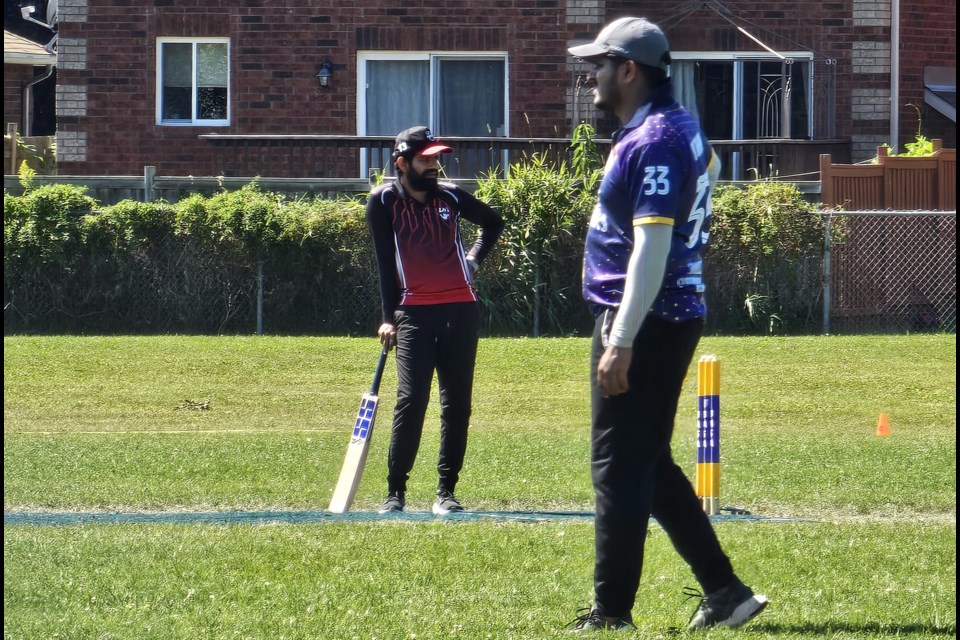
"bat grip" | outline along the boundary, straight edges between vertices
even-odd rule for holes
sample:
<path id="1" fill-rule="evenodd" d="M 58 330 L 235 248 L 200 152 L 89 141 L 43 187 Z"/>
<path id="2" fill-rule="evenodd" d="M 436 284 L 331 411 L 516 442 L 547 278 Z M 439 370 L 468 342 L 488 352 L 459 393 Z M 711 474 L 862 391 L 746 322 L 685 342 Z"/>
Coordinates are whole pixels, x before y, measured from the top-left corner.
<path id="1" fill-rule="evenodd" d="M 370 392 L 373 395 L 378 395 L 381 382 L 386 362 L 388 351 L 387 347 L 384 346 L 380 355 Z"/>

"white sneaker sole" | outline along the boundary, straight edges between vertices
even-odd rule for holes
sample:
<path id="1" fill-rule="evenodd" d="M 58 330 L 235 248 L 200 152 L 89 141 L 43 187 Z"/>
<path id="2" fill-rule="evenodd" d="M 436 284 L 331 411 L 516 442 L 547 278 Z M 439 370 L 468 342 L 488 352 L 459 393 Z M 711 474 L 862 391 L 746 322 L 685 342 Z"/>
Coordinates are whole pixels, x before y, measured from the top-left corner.
<path id="1" fill-rule="evenodd" d="M 736 608 L 729 618 L 717 624 L 735 629 L 744 625 L 753 619 L 761 613 L 770 602 L 765 595 L 755 594 Z"/>
<path id="2" fill-rule="evenodd" d="M 434 503 L 432 507 L 432 513 L 436 515 L 446 515 L 446 514 L 462 512 L 463 509 L 452 510 L 443 508 L 438 503 Z"/>

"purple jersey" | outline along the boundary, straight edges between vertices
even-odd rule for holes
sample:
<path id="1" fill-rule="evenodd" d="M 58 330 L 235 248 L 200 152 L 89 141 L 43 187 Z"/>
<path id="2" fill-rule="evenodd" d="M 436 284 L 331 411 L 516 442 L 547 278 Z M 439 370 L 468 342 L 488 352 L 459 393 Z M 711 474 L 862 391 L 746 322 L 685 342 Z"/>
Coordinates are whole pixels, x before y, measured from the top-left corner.
<path id="1" fill-rule="evenodd" d="M 702 274 L 703 255 L 709 238 L 711 210 L 711 182 L 708 170 L 713 153 L 694 116 L 671 99 L 657 96 L 616 133 L 587 234 L 584 258 L 583 295 L 595 311 L 619 306 L 622 301 L 630 255 L 633 249 L 633 225 L 657 223 L 672 225 L 673 232 L 664 281 L 650 311 L 658 317 L 674 322 L 704 317 L 706 312 Z"/>

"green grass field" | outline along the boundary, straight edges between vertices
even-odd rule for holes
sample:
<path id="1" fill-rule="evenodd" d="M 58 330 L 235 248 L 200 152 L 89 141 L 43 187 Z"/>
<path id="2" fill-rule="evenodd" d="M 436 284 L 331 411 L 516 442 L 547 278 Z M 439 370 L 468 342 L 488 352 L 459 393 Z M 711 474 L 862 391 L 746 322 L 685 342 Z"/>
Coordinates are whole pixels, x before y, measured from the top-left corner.
<path id="1" fill-rule="evenodd" d="M 718 354 L 722 363 L 722 503 L 796 521 L 718 522 L 718 532 L 741 575 L 773 601 L 747 632 L 711 631 L 697 637 L 810 638 L 956 637 L 956 337 L 948 334 L 887 337 L 706 338 L 698 352 Z M 405 521 L 372 519 L 366 522 L 252 525 L 144 524 L 4 527 L 4 638 L 564 638 L 563 626 L 591 597 L 593 532 L 590 522 Z M 361 393 L 368 387 L 379 349 L 375 340 L 319 338 L 167 337 L 5 337 L 4 342 L 4 512 L 322 510 L 328 505 Z M 469 509 L 492 511 L 584 511 L 591 510 L 586 339 L 482 339 L 470 443 L 458 495 Z M 672 637 L 693 610 L 679 592 L 694 579 L 656 527 L 647 543 L 647 561 L 634 615 L 642 638 Z M 380 419 L 355 509 L 374 511 L 385 491 L 386 452 L 396 379 L 392 361 L 384 378 Z M 435 488 L 438 414 L 434 399 L 408 493 L 409 509 L 426 511 Z M 675 457 L 693 473 L 696 384 L 688 377 L 674 442 Z M 892 434 L 885 439 L 873 435 L 879 412 L 889 413 Z M 209 410 L 180 409 L 188 402 L 208 402 Z"/>

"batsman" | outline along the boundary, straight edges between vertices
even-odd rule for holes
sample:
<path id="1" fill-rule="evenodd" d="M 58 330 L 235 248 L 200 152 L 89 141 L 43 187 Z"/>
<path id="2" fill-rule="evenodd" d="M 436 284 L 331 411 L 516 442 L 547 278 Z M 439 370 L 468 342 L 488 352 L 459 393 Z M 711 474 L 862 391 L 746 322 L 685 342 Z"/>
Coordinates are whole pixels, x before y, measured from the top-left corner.
<path id="1" fill-rule="evenodd" d="M 595 603 L 570 624 L 579 630 L 634 629 L 632 614 L 643 565 L 643 549 L 651 513 L 666 532 L 704 590 L 688 628 L 743 625 L 767 606 L 766 596 L 757 595 L 736 576 L 688 479 L 672 458 L 670 445 L 682 384 L 703 331 L 705 317 L 703 259 L 710 235 L 711 193 L 720 165 L 695 117 L 673 100 L 669 77 L 670 57 L 667 39 L 658 27 L 642 18 L 625 17 L 608 24 L 592 43 L 571 48 L 569 53 L 593 65 L 594 102 L 598 108 L 613 112 L 623 125 L 616 131 L 586 238 L 584 262 L 583 294 L 596 318 L 591 357 L 592 440 L 591 465 L 596 504 L 594 588 Z"/>
<path id="2" fill-rule="evenodd" d="M 406 505 L 406 486 L 419 448 L 434 372 L 438 375 L 441 422 L 437 496 L 431 511 L 440 515 L 464 509 L 454 494 L 465 456 L 480 319 L 474 277 L 482 260 L 490 253 L 504 226 L 502 219 L 492 208 L 458 186 L 439 182 L 439 155 L 453 150 L 436 139 L 426 126 L 414 126 L 398 134 L 393 153 L 398 179 L 374 189 L 368 198 L 367 215 L 377 258 L 383 318 L 377 334 L 387 350 L 395 346 L 398 374 L 397 397 L 388 456 L 388 493 L 379 513 L 403 511 Z M 461 232 L 462 219 L 480 227 L 479 239 L 466 252 Z"/>

